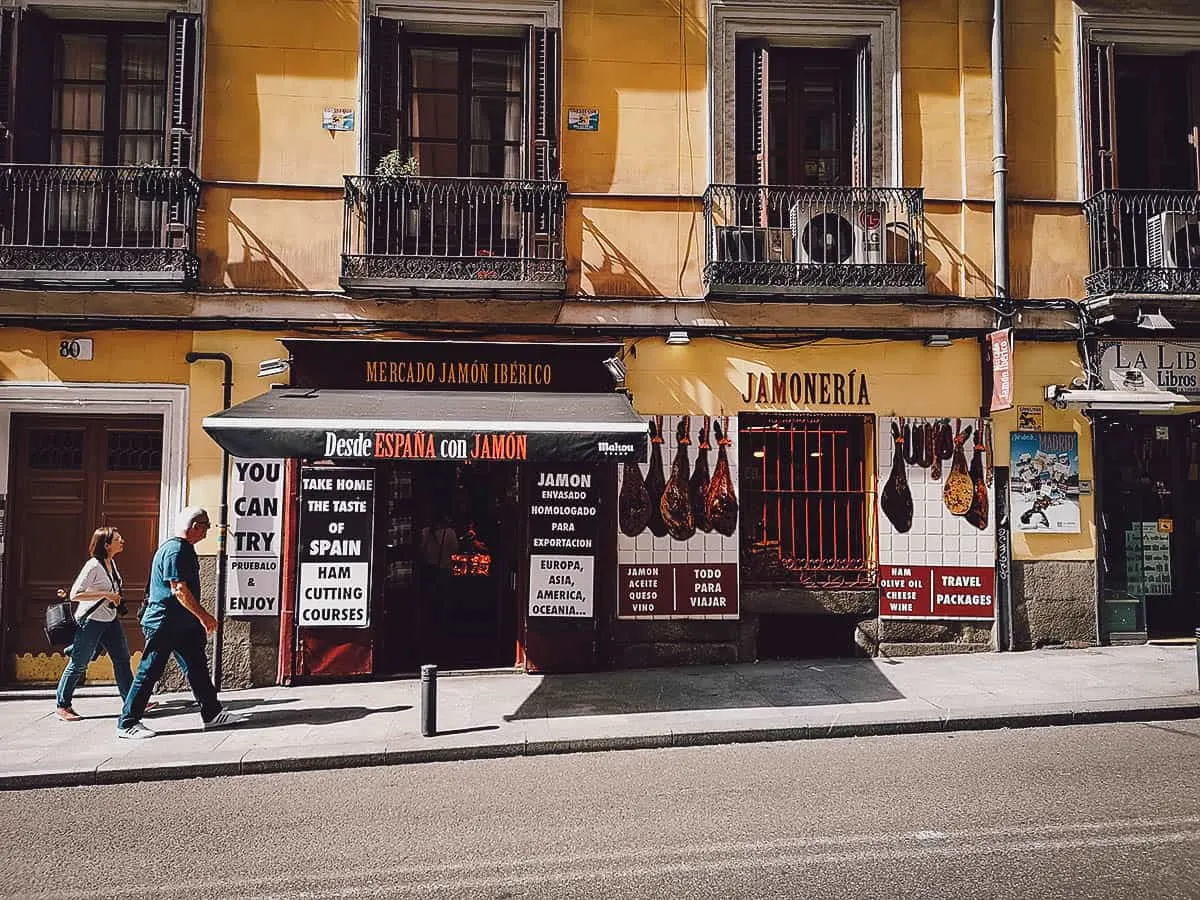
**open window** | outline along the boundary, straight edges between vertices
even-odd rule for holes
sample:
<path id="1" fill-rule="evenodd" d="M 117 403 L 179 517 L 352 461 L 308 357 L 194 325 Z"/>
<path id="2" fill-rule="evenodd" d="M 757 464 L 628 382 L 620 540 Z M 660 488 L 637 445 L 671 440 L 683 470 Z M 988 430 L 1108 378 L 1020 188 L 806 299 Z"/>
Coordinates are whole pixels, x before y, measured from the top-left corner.
<path id="1" fill-rule="evenodd" d="M 1177 273 L 1200 269 L 1200 52 L 1175 51 L 1168 46 L 1098 40 L 1085 43 L 1084 89 L 1084 166 L 1093 272 L 1088 287 L 1090 293 L 1113 288 L 1160 291 L 1189 290 Z M 1121 270 L 1134 281 L 1113 285 L 1105 274 Z"/>
<path id="2" fill-rule="evenodd" d="M 869 186 L 871 182 L 870 64 L 868 44 L 863 40 L 853 47 L 830 48 L 773 46 L 761 39 L 739 41 L 736 48 L 736 171 L 738 184 L 810 186 Z"/>

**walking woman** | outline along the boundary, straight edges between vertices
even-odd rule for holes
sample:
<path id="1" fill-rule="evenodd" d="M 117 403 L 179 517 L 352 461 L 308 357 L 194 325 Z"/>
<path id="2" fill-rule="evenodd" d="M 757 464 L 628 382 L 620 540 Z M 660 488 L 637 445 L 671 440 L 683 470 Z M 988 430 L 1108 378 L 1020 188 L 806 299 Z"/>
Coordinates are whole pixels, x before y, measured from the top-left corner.
<path id="1" fill-rule="evenodd" d="M 70 653 L 70 658 L 57 687 L 57 717 L 70 722 L 83 719 L 72 709 L 72 697 L 99 645 L 108 652 L 120 695 L 124 699 L 130 690 L 132 679 L 129 650 L 117 609 L 121 602 L 122 580 L 114 558 L 124 550 L 124 540 L 117 529 L 111 526 L 96 529 L 89 544 L 89 558 L 84 564 L 70 591 L 70 599 L 77 602 L 76 619 L 86 618 L 76 634 Z"/>

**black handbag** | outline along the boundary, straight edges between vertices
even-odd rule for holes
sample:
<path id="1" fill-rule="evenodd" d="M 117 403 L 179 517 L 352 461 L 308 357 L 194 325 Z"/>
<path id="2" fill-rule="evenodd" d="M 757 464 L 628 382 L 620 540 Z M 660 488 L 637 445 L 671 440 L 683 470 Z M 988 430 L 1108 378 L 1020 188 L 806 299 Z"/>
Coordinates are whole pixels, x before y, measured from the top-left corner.
<path id="1" fill-rule="evenodd" d="M 81 616 L 77 622 L 73 612 L 73 603 L 64 599 L 46 606 L 44 633 L 51 648 L 67 647 L 73 643 L 79 628 L 105 601 L 99 600 Z M 60 590 L 57 596 L 65 597 L 66 593 Z"/>

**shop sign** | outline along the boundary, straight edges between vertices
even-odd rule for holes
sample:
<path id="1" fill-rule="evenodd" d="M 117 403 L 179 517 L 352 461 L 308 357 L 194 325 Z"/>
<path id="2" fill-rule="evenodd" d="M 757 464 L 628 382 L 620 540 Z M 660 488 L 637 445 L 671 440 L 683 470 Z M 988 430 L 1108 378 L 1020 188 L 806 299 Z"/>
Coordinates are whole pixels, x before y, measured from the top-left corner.
<path id="1" fill-rule="evenodd" d="M 747 385 L 741 399 L 747 404 L 781 406 L 870 406 L 867 377 L 854 368 L 846 372 L 752 371 L 746 373 Z"/>
<path id="2" fill-rule="evenodd" d="M 1013 405 L 1013 351 L 1011 337 L 1011 329 L 1004 329 L 989 333 L 988 340 L 990 349 L 992 392 L 990 406 L 992 412 L 1010 409 Z"/>
<path id="3" fill-rule="evenodd" d="M 1024 431 L 1041 431 L 1044 426 L 1044 407 L 1040 406 L 1018 406 L 1018 415 L 1017 430 Z"/>
<path id="4" fill-rule="evenodd" d="M 1140 341 L 1136 342 L 1107 342 L 1101 344 L 1101 377 L 1105 387 L 1115 390 L 1144 390 L 1157 388 L 1183 394 L 1200 394 L 1200 344 Z"/>
<path id="5" fill-rule="evenodd" d="M 736 417 L 654 416 L 650 421 L 654 435 L 648 464 L 626 462 L 620 477 L 618 500 L 618 618 L 739 618 L 739 543 L 737 483 Z"/>
<path id="6" fill-rule="evenodd" d="M 280 583 L 281 515 L 284 464 L 282 460 L 247 460 L 233 459 L 229 485 L 231 514 L 226 544 L 227 548 L 225 594 L 225 611 L 227 616 L 277 616 L 280 611 L 279 593 Z"/>
<path id="7" fill-rule="evenodd" d="M 1081 529 L 1078 436 L 1072 432 L 1012 432 L 1010 439 L 1010 487 L 1013 531 L 1029 533 L 1079 533 Z"/>
<path id="8" fill-rule="evenodd" d="M 532 490 L 529 525 L 530 536 L 529 613 L 531 617 L 591 618 L 594 614 L 596 536 L 599 492 L 597 471 L 575 467 L 549 467 L 532 470 Z"/>
<path id="9" fill-rule="evenodd" d="M 611 392 L 615 383 L 604 362 L 622 352 L 622 344 L 579 344 L 459 341 L 374 341 L 285 339 L 284 343 L 291 355 L 292 386 L 305 387 L 388 389 L 394 390 Z"/>
<path id="10" fill-rule="evenodd" d="M 990 620 L 995 617 L 995 573 L 994 568 L 949 566 L 903 566 L 881 565 L 879 578 L 880 594 L 880 619 L 929 619 Z"/>
<path id="11" fill-rule="evenodd" d="M 296 607 L 297 622 L 300 627 L 369 627 L 371 565 L 373 548 L 375 469 L 313 466 L 301 468 L 299 535 L 299 583 Z"/>

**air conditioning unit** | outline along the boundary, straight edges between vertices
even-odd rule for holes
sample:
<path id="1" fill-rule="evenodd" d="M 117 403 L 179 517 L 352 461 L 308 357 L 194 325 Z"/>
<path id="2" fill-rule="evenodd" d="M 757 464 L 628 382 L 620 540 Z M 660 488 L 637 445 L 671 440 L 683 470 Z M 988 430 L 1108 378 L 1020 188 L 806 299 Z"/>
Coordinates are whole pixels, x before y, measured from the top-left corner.
<path id="1" fill-rule="evenodd" d="M 880 264 L 884 262 L 883 242 L 887 211 L 883 205 L 866 203 L 831 209 L 798 202 L 792 208 L 792 229 L 795 235 L 795 262 L 825 264 Z"/>
<path id="2" fill-rule="evenodd" d="M 715 260 L 721 262 L 791 262 L 794 242 L 792 232 L 789 228 L 744 226 L 717 226 L 716 231 Z"/>
<path id="3" fill-rule="evenodd" d="M 1186 269 L 1200 268 L 1200 215 L 1191 213 L 1161 212 L 1147 217 L 1147 266 L 1151 268 Z"/>

